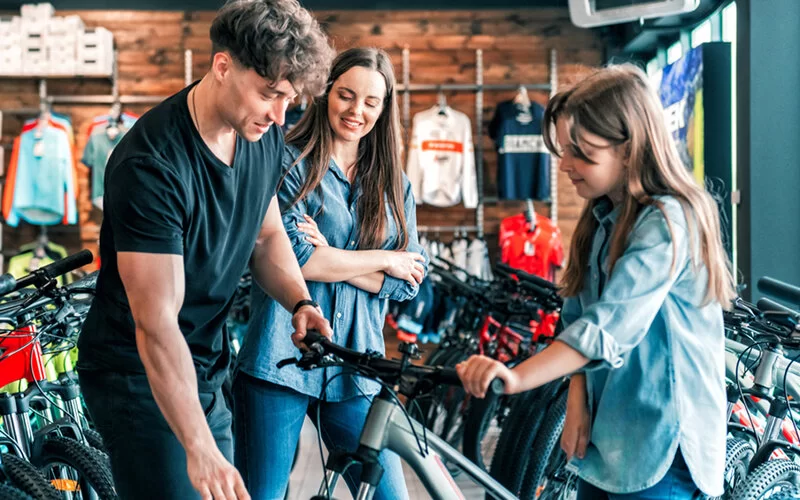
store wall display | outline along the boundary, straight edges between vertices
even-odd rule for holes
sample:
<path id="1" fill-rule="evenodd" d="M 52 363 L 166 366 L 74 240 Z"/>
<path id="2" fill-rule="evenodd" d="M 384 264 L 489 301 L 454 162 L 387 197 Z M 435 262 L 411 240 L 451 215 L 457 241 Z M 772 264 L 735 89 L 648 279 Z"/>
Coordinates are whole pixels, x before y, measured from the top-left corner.
<path id="1" fill-rule="evenodd" d="M 377 46 L 388 51 L 400 76 L 403 47 L 410 48 L 410 81 L 416 84 L 475 83 L 475 48 L 483 49 L 485 83 L 548 82 L 549 49 L 558 50 L 558 80 L 566 83 L 603 62 L 604 42 L 593 31 L 574 28 L 565 9 L 539 9 L 435 11 L 314 11 L 338 50 L 356 46 Z M 207 33 L 215 12 L 139 11 L 56 11 L 57 16 L 79 15 L 87 27 L 105 27 L 113 34 L 118 55 L 119 93 L 123 96 L 168 96 L 184 87 L 184 50 L 192 49 L 192 77 L 198 79 L 209 69 L 211 48 Z M 77 191 L 79 226 L 53 229 L 50 236 L 73 252 L 82 247 L 96 250 L 102 213 L 91 202 L 91 170 L 79 163 Z M 484 92 L 484 129 L 480 135 L 473 133 L 473 142 L 482 141 L 484 165 L 484 194 L 488 197 L 497 197 L 497 156 L 487 127 L 498 103 L 514 98 L 514 92 Z M 0 78 L 0 109 L 38 107 L 38 80 Z M 54 110 L 70 116 L 76 133 L 75 155 L 81 157 L 88 139 L 87 131 L 97 114 L 106 112 L 108 105 L 55 105 Z M 420 206 L 417 222 L 421 225 L 475 225 L 475 210 L 459 205 L 447 208 Z M 49 95 L 110 95 L 112 87 L 110 79 L 54 79 L 47 82 Z M 559 183 L 558 221 L 565 241 L 569 240 L 583 204 L 563 177 Z M 485 212 L 486 239 L 493 255 L 498 255 L 497 234 L 501 220 L 524 209 L 522 202 L 511 200 L 487 204 Z M 474 93 L 447 92 L 447 100 L 450 107 L 467 115 L 474 127 L 476 122 Z M 4 249 L 17 248 L 38 235 L 35 226 L 4 230 Z M 6 114 L 0 143 L 10 146 L 26 118 Z M 436 93 L 412 93 L 410 105 L 411 116 L 436 105 Z M 140 115 L 149 109 L 149 105 L 125 104 L 126 110 Z M 531 92 L 532 102 L 545 104 L 548 96 L 543 92 Z M 536 201 L 536 210 L 549 216 L 548 203 Z"/>

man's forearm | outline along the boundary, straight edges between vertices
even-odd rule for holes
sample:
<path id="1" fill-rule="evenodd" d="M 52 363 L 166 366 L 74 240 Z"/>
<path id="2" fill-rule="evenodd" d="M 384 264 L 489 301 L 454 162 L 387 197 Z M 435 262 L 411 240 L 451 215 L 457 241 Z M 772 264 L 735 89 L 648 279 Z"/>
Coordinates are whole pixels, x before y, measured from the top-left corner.
<path id="1" fill-rule="evenodd" d="M 168 335 L 151 335 L 137 326 L 136 337 L 137 348 L 143 363 L 149 384 L 155 400 L 168 424 L 188 454 L 199 447 L 212 446 L 215 442 L 199 400 L 196 371 L 189 348 L 176 323 L 160 327 L 173 331 Z"/>
<path id="2" fill-rule="evenodd" d="M 300 269 L 287 235 L 282 231 L 276 231 L 271 235 L 258 242 L 254 250 L 251 266 L 251 270 L 254 278 L 264 291 L 289 311 L 301 300 L 310 298 L 303 274 Z"/>
<path id="3" fill-rule="evenodd" d="M 384 271 L 386 265 L 385 252 L 380 250 L 345 250 L 329 247 L 317 247 L 302 269 L 302 273 L 306 280 L 332 283 L 346 281 Z M 372 276 L 369 282 L 359 279 L 359 283 L 366 283 L 370 286 L 374 285 L 377 276 Z"/>

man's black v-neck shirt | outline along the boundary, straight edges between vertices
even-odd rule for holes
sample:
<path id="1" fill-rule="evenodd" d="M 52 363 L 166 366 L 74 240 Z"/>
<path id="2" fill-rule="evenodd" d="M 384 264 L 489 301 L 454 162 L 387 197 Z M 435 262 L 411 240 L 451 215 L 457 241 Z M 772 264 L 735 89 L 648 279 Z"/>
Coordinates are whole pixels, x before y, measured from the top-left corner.
<path id="1" fill-rule="evenodd" d="M 185 275 L 185 298 L 178 317 L 179 326 L 189 346 L 197 372 L 199 391 L 215 391 L 223 382 L 230 360 L 230 344 L 225 322 L 239 279 L 246 269 L 256 238 L 279 179 L 284 144 L 281 129 L 275 125 L 256 143 L 237 137 L 234 163 L 230 167 L 218 159 L 202 140 L 192 121 L 186 101 L 190 86 L 161 103 L 141 117 L 116 147 L 108 162 L 105 176 L 104 216 L 100 236 L 101 268 L 97 283 L 97 295 L 87 316 L 79 342 L 79 369 L 144 372 L 136 346 L 134 322 L 117 266 L 117 252 L 135 252 L 182 255 Z"/>

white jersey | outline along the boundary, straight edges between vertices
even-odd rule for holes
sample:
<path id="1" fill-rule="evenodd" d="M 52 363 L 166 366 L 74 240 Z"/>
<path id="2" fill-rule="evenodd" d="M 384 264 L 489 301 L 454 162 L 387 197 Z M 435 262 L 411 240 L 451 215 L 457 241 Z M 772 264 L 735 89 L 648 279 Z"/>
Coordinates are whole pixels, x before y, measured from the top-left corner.
<path id="1" fill-rule="evenodd" d="M 414 115 L 412 134 L 406 172 L 411 183 L 417 204 L 427 204 L 443 207 L 452 206 L 462 202 L 466 208 L 477 208 L 478 198 L 474 151 L 470 119 L 465 114 L 447 107 L 444 114 L 440 114 L 439 105 Z"/>

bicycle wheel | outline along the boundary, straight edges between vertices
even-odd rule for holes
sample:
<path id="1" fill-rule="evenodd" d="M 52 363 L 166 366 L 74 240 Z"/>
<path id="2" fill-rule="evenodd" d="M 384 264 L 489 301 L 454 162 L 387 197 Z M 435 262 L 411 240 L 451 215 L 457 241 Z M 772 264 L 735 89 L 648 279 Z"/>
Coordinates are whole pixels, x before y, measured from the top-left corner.
<path id="1" fill-rule="evenodd" d="M 93 429 L 84 429 L 83 433 L 86 440 L 89 445 L 97 450 L 106 454 L 108 453 L 105 447 L 102 437 L 99 432 Z"/>
<path id="2" fill-rule="evenodd" d="M 756 468 L 736 487 L 733 497 L 736 500 L 748 500 L 790 498 L 784 495 L 789 494 L 800 486 L 800 465 L 788 460 L 769 460 Z"/>
<path id="3" fill-rule="evenodd" d="M 507 466 L 506 487 L 519 496 L 523 479 L 528 473 L 532 447 L 542 428 L 542 424 L 551 406 L 557 399 L 560 393 L 566 390 L 567 385 L 560 381 L 555 381 L 545 386 L 537 399 L 532 405 L 524 421 L 527 425 L 518 425 L 518 438 L 515 446 L 510 451 L 510 460 Z"/>
<path id="4" fill-rule="evenodd" d="M 523 476 L 526 472 L 533 443 L 549 407 L 562 385 L 563 381 L 554 381 L 540 388 L 535 397 L 526 407 L 522 407 L 516 416 L 515 420 L 511 421 L 508 426 L 504 426 L 503 433 L 508 433 L 507 444 L 501 453 L 507 457 L 501 469 L 492 472 L 492 475 L 498 474 L 497 480 L 517 496 L 521 488 Z"/>
<path id="5" fill-rule="evenodd" d="M 499 412 L 503 411 L 506 405 L 503 397 L 488 395 L 485 399 L 471 398 L 466 413 L 463 432 L 462 447 L 464 455 L 484 471 L 488 470 L 497 447 L 501 430 L 499 416 Z"/>
<path id="6" fill-rule="evenodd" d="M 62 498 L 73 500 L 116 500 L 117 498 L 110 470 L 103 461 L 101 453 L 75 440 L 60 436 L 52 436 L 45 438 L 41 453 L 33 462 L 62 494 Z"/>
<path id="7" fill-rule="evenodd" d="M 515 429 L 520 425 L 522 418 L 520 415 L 527 415 L 532 402 L 536 399 L 542 388 L 539 388 L 512 396 L 510 411 L 506 423 L 500 433 L 494 456 L 490 466 L 490 475 L 503 484 L 503 478 L 505 474 L 505 465 L 509 460 L 508 452 L 515 444 L 518 438 L 517 433 L 510 430 Z"/>
<path id="8" fill-rule="evenodd" d="M 536 499 L 540 493 L 540 489 L 545 478 L 545 473 L 548 463 L 557 457 L 560 450 L 559 442 L 564 425 L 568 390 L 562 390 L 548 410 L 535 439 L 529 455 L 527 471 L 525 471 L 521 490 L 520 499 Z"/>
<path id="9" fill-rule="evenodd" d="M 577 475 L 567 469 L 567 458 L 565 453 L 559 448 L 554 453 L 555 457 L 549 461 L 545 471 L 544 479 L 539 489 L 538 500 L 573 500 L 577 499 L 578 479 Z"/>
<path id="10" fill-rule="evenodd" d="M 2 455 L 1 461 L 3 470 L 10 481 L 14 486 L 29 495 L 38 500 L 59 500 L 60 496 L 58 492 L 37 469 L 34 465 L 24 459 L 7 453 Z"/>
<path id="11" fill-rule="evenodd" d="M 736 487 L 746 476 L 750 463 L 755 453 L 755 447 L 751 441 L 737 437 L 729 437 L 726 442 L 726 459 L 724 473 L 724 492 L 722 496 L 717 497 L 703 496 L 703 500 L 722 500 L 731 498 Z"/>
<path id="12" fill-rule="evenodd" d="M 25 492 L 14 487 L 8 484 L 0 483 L 0 498 L 7 500 L 37 500 L 30 496 Z"/>

